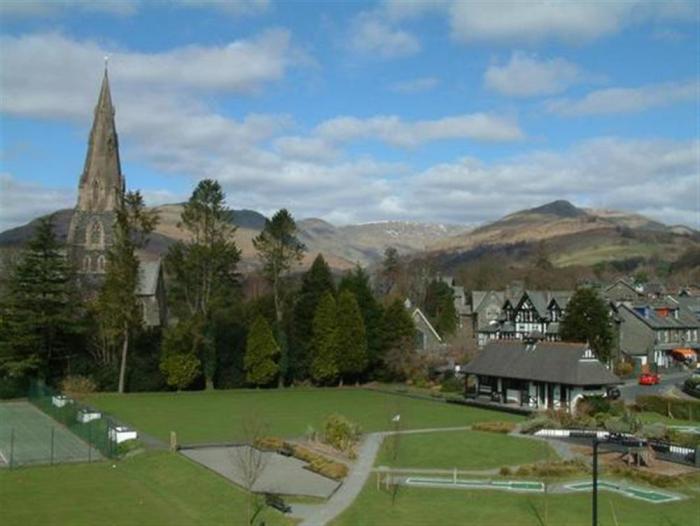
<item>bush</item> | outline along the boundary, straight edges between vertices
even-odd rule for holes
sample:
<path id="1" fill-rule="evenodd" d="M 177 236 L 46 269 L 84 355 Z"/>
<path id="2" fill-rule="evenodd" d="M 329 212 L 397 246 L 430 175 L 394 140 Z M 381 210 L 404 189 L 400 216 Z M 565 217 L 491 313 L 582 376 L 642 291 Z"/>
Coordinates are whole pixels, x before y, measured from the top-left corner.
<path id="1" fill-rule="evenodd" d="M 512 472 L 511 468 L 507 466 L 504 466 L 500 468 L 499 473 L 502 476 L 509 476 L 513 473 Z"/>
<path id="2" fill-rule="evenodd" d="M 441 391 L 444 392 L 453 393 L 462 392 L 464 389 L 464 382 L 458 378 L 453 374 L 444 378 L 441 383 Z"/>
<path id="3" fill-rule="evenodd" d="M 650 424 L 646 424 L 641 427 L 640 433 L 643 437 L 647 438 L 656 439 L 662 439 L 666 437 L 666 426 L 662 423 L 652 423 Z"/>
<path id="4" fill-rule="evenodd" d="M 489 422 L 479 422 L 472 425 L 472 429 L 478 431 L 482 431 L 498 433 L 502 433 L 506 434 L 511 432 L 515 429 L 516 425 L 512 422 L 502 421 L 493 421 Z"/>
<path id="5" fill-rule="evenodd" d="M 327 417 L 324 423 L 324 439 L 326 443 L 341 451 L 348 451 L 359 439 L 361 432 L 360 428 L 357 424 L 353 423 L 343 416 L 336 414 L 332 414 Z"/>
<path id="6" fill-rule="evenodd" d="M 542 429 L 555 428 L 559 427 L 559 423 L 549 417 L 545 416 L 537 416 L 529 420 L 528 420 L 521 425 L 521 433 L 526 434 L 531 434 L 536 432 Z"/>
<path id="7" fill-rule="evenodd" d="M 586 462 L 580 458 L 575 460 L 557 461 L 546 463 L 540 463 L 524 465 L 519 467 L 515 474 L 519 476 L 550 477 L 563 477 L 572 475 L 588 469 Z"/>
<path id="8" fill-rule="evenodd" d="M 628 377 L 633 373 L 634 369 L 634 364 L 624 361 L 620 361 L 615 364 L 614 369 L 614 374 L 620 377 Z"/>
<path id="9" fill-rule="evenodd" d="M 609 399 L 598 395 L 594 396 L 584 396 L 578 403 L 576 407 L 576 413 L 591 416 L 600 413 L 609 413 L 611 409 L 611 404 Z"/>
<path id="10" fill-rule="evenodd" d="M 343 463 L 334 461 L 305 447 L 297 445 L 291 445 L 284 443 L 291 448 L 294 457 L 300 459 L 308 464 L 305 468 L 322 475 L 335 480 L 339 480 L 347 476 L 348 470 L 347 466 Z"/>
<path id="11" fill-rule="evenodd" d="M 60 389 L 62 393 L 74 399 L 79 399 L 89 394 L 94 393 L 97 389 L 97 385 L 91 378 L 77 375 L 68 376 L 63 379 L 60 384 Z"/>
<path id="12" fill-rule="evenodd" d="M 267 451 L 278 451 L 284 447 L 285 443 L 283 439 L 278 437 L 259 437 L 255 442 L 255 447 L 262 450 Z"/>
<path id="13" fill-rule="evenodd" d="M 700 421 L 700 401 L 679 399 L 653 395 L 639 396 L 636 399 L 636 405 L 643 411 L 647 411 L 654 412 L 669 417 L 688 420 Z"/>

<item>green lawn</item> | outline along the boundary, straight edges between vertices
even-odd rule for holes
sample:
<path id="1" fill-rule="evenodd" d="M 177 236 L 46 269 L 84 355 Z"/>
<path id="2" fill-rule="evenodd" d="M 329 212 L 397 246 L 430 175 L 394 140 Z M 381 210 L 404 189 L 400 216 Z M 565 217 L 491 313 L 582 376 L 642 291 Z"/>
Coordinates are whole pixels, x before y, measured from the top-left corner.
<path id="1" fill-rule="evenodd" d="M 97 394 L 90 397 L 89 402 L 140 430 L 167 441 L 170 431 L 177 431 L 180 443 L 202 443 L 238 439 L 237 429 L 243 415 L 256 414 L 267 423 L 269 434 L 285 437 L 303 436 L 310 425 L 320 431 L 325 416 L 337 412 L 360 424 L 364 432 L 389 429 L 391 416 L 400 412 L 402 429 L 465 426 L 479 421 L 496 420 L 520 421 L 522 417 L 474 408 L 411 398 L 354 388 L 301 389 L 290 388 L 279 390 L 240 390 L 178 393 L 118 394 Z"/>
<path id="2" fill-rule="evenodd" d="M 116 464 L 116 469 L 108 462 L 27 468 L 13 471 L 0 470 L 0 523 L 9 526 L 93 525 L 98 524 L 114 526 L 195 525 L 227 524 L 242 525 L 246 522 L 246 496 L 243 491 L 205 469 L 178 455 L 163 452 L 140 455 Z M 265 518 L 267 524 L 292 524 L 279 513 L 269 510 Z"/>
<path id="3" fill-rule="evenodd" d="M 394 438 L 386 437 L 375 465 L 409 468 L 472 469 L 477 470 L 530 463 L 548 458 L 555 461 L 558 457 L 545 442 L 493 433 L 474 431 L 451 431 L 433 433 L 400 435 L 398 443 L 398 454 L 396 460 L 392 458 Z"/>
<path id="4" fill-rule="evenodd" d="M 547 497 L 548 512 L 545 520 L 545 497 L 541 495 L 529 495 L 483 490 L 473 491 L 402 487 L 393 506 L 389 493 L 377 490 L 373 477 L 365 487 L 355 503 L 333 522 L 331 526 L 414 526 L 465 524 L 484 526 L 587 526 L 591 524 L 591 494 L 551 495 Z M 602 491 L 599 495 L 599 526 L 696 526 L 700 524 L 700 499 L 696 498 L 665 504 L 649 504 Z"/>

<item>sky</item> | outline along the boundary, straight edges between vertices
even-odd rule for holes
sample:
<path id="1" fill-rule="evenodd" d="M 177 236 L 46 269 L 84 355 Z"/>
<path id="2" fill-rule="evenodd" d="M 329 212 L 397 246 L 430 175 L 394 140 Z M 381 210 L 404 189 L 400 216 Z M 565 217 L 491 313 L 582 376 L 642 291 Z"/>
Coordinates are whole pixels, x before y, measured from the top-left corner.
<path id="1" fill-rule="evenodd" d="M 700 227 L 700 1 L 459 1 L 301 2 L 266 0 L 217 1 L 0 0 L 0 231 L 22 224 L 39 215 L 75 205 L 90 127 L 107 56 L 122 162 L 128 189 L 140 189 L 150 205 L 185 201 L 199 180 L 212 177 L 223 184 L 229 207 L 253 209 L 269 215 L 284 206 L 298 218 L 319 217 L 335 224 L 396 220 L 475 225 L 561 198 L 580 206 L 637 212 L 666 223 Z"/>

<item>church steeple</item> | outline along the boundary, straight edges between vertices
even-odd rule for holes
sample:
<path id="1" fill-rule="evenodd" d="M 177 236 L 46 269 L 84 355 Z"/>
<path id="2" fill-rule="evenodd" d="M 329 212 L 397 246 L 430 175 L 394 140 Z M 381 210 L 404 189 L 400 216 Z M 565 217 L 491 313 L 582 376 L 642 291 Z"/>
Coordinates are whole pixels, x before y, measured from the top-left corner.
<path id="1" fill-rule="evenodd" d="M 107 67 L 105 63 L 105 69 L 99 96 L 94 112 L 94 119 L 89 138 L 88 147 L 84 168 L 80 180 L 77 209 L 85 211 L 96 212 L 114 211 L 124 191 L 124 181 L 121 171 L 117 135 L 114 118 L 115 112 L 112 103 Z"/>

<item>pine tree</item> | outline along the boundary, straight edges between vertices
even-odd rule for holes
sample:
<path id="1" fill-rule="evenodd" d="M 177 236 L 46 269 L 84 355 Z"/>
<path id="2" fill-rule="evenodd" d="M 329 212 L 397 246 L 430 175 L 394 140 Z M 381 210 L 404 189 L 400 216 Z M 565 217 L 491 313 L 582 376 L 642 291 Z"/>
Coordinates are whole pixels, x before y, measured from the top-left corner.
<path id="1" fill-rule="evenodd" d="M 386 372 L 396 377 L 400 377 L 406 369 L 406 364 L 412 360 L 415 353 L 415 343 L 416 329 L 413 320 L 401 301 L 396 299 L 386 308 L 382 321 L 382 327 L 383 345 L 381 358 Z"/>
<path id="2" fill-rule="evenodd" d="M 348 289 L 339 294 L 337 306 L 337 327 L 336 331 L 338 359 L 338 366 L 342 381 L 343 377 L 357 379 L 365 370 L 368 365 L 366 332 L 361 312 L 356 298 Z"/>
<path id="3" fill-rule="evenodd" d="M 75 292 L 75 274 L 64 252 L 56 239 L 54 231 L 53 215 L 40 219 L 32 238 L 14 266 L 10 270 L 7 285 L 7 296 L 3 302 L 0 317 L 0 371 L 12 377 L 20 377 L 33 373 L 43 379 L 60 375 L 65 366 L 64 360 L 82 327 L 80 321 L 82 307 L 79 296 Z"/>
<path id="4" fill-rule="evenodd" d="M 458 316 L 454 301 L 454 294 L 452 289 L 448 284 L 443 281 L 434 279 L 428 284 L 424 306 L 425 312 L 437 332 L 444 337 L 452 334 L 456 331 L 458 323 Z"/>
<path id="5" fill-rule="evenodd" d="M 279 365 L 276 361 L 279 355 L 279 346 L 275 340 L 270 326 L 266 319 L 261 316 L 257 316 L 250 328 L 246 346 L 246 352 L 244 360 L 244 365 L 246 372 L 246 378 L 248 382 L 260 386 L 269 385 L 275 378 L 279 372 Z"/>
<path id="6" fill-rule="evenodd" d="M 226 309 L 238 286 L 237 265 L 240 259 L 240 252 L 233 237 L 237 228 L 231 224 L 231 211 L 225 204 L 226 197 L 218 181 L 206 179 L 199 182 L 183 209 L 179 226 L 187 232 L 189 239 L 185 242 L 180 241 L 170 247 L 166 260 L 167 269 L 172 277 L 171 297 L 176 314 L 200 318 L 198 326 L 201 330 L 204 343 L 198 356 L 203 365 L 206 387 L 212 389 L 217 361 L 213 318 L 217 311 Z"/>
<path id="7" fill-rule="evenodd" d="M 336 333 L 337 329 L 337 322 L 336 303 L 331 292 L 325 292 L 316 310 L 313 320 L 313 335 L 311 343 L 311 374 L 316 383 L 327 384 L 334 383 L 339 374 L 337 339 Z"/>
<path id="8" fill-rule="evenodd" d="M 106 336 L 113 346 L 121 344 L 121 354 L 118 387 L 118 393 L 124 393 L 128 352 L 131 333 L 142 326 L 142 315 L 141 308 L 136 292 L 139 276 L 139 261 L 135 252 L 146 245 L 149 234 L 154 230 L 159 217 L 153 212 L 146 210 L 140 191 L 126 193 L 116 212 L 116 220 L 114 230 L 114 242 L 108 251 L 105 281 L 97 300 L 98 315 Z"/>
<path id="9" fill-rule="evenodd" d="M 308 375 L 309 359 L 309 350 L 313 333 L 313 319 L 320 300 L 327 291 L 335 295 L 335 287 L 330 269 L 323 256 L 319 254 L 314 260 L 308 271 L 303 275 L 301 288 L 298 294 L 296 303 L 294 307 L 290 351 L 290 368 L 291 376 L 296 379 L 304 379 Z"/>
<path id="10" fill-rule="evenodd" d="M 367 356 L 369 369 L 371 370 L 378 365 L 382 347 L 382 323 L 383 309 L 380 303 L 375 298 L 371 288 L 368 274 L 358 265 L 354 270 L 347 273 L 340 282 L 339 290 L 349 290 L 354 294 L 362 314 L 366 334 L 367 344 Z"/>
<path id="11" fill-rule="evenodd" d="M 201 373 L 201 363 L 198 357 L 205 343 L 201 327 L 197 326 L 202 322 L 196 318 L 190 318 L 179 322 L 165 330 L 161 349 L 160 370 L 165 375 L 167 384 L 180 390 L 190 385 Z"/>
<path id="12" fill-rule="evenodd" d="M 613 334 L 610 321 L 609 310 L 604 300 L 592 289 L 588 287 L 580 287 L 575 292 L 567 305 L 565 314 L 562 320 L 560 328 L 560 335 L 563 341 L 588 342 L 600 360 L 606 361 L 610 359 L 613 342 Z"/>
<path id="13" fill-rule="evenodd" d="M 272 219 L 267 220 L 261 233 L 253 239 L 253 244 L 263 265 L 263 271 L 272 287 L 276 317 L 276 331 L 281 350 L 279 383 L 280 387 L 284 385 L 284 380 L 288 373 L 289 363 L 287 337 L 283 329 L 283 317 L 282 278 L 291 268 L 292 264 L 301 261 L 306 248 L 297 236 L 297 227 L 292 215 L 286 209 L 282 209 L 273 215 Z"/>

